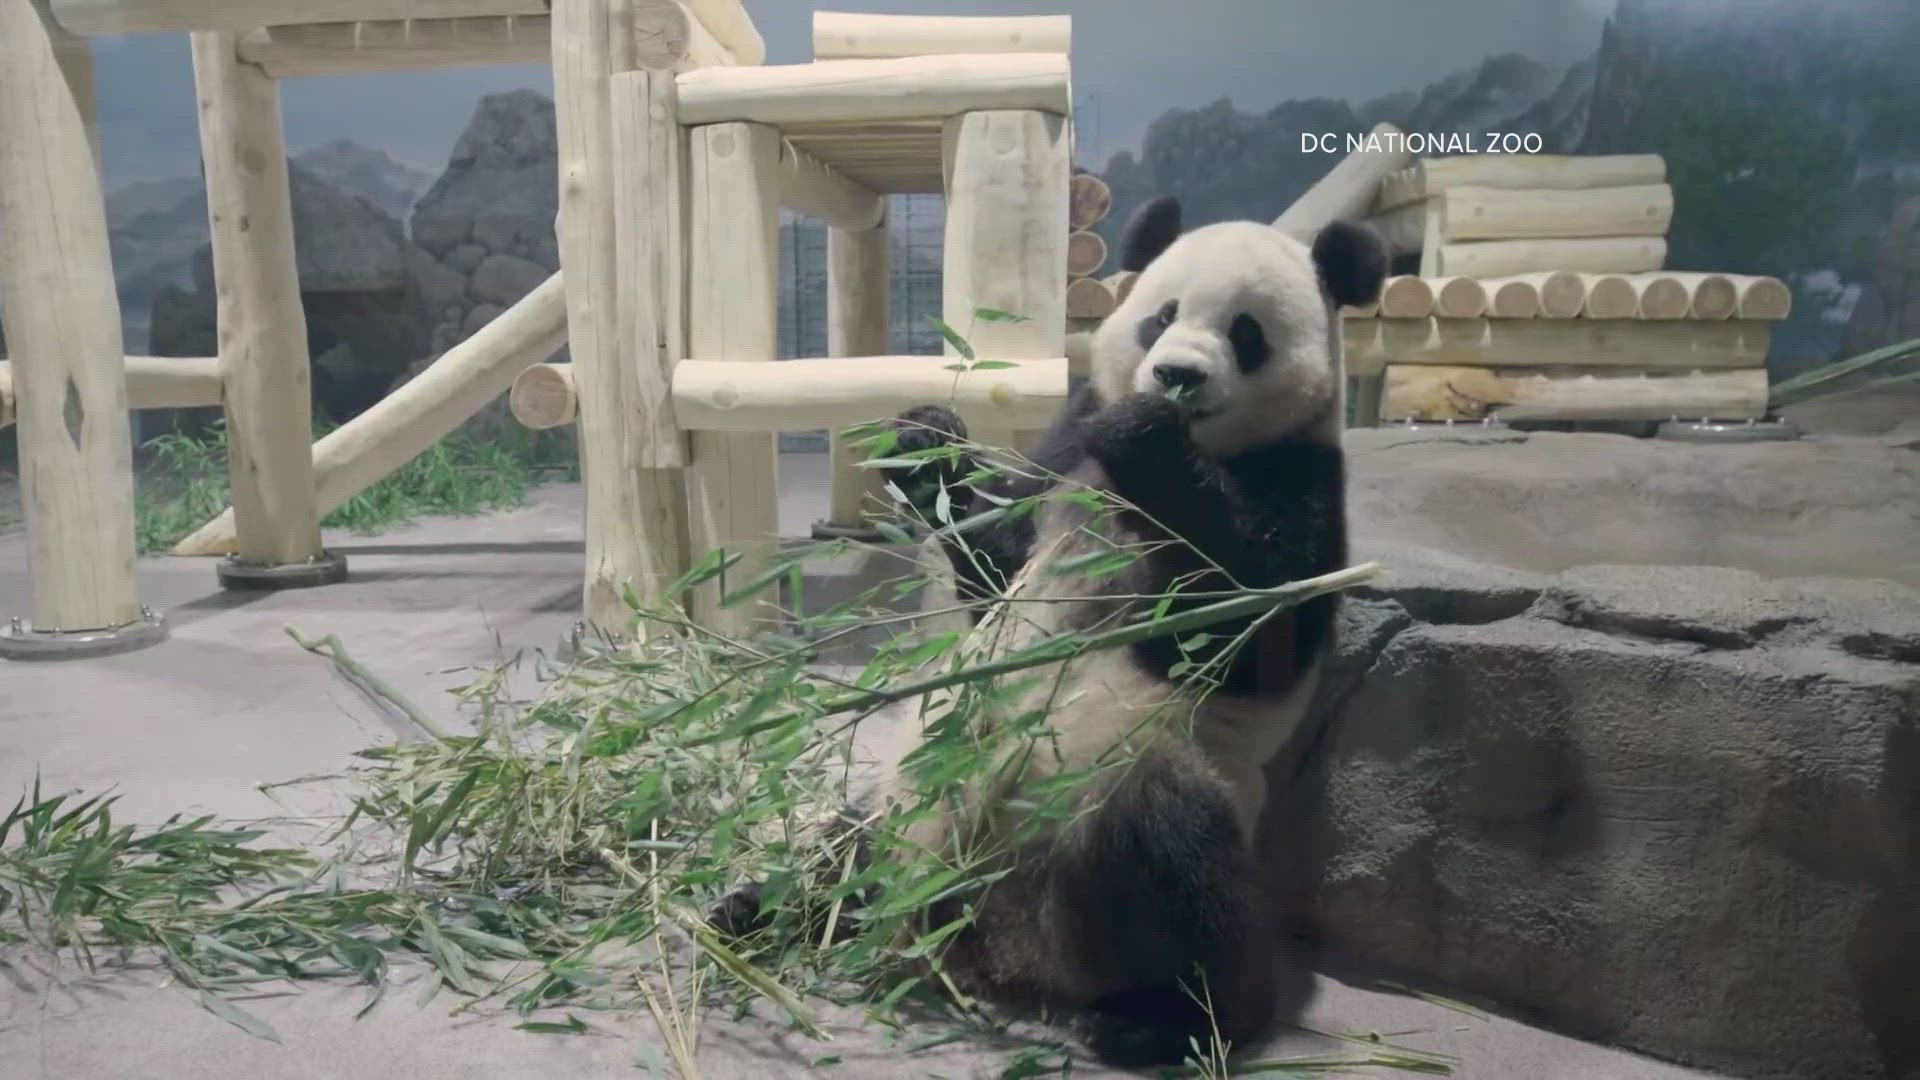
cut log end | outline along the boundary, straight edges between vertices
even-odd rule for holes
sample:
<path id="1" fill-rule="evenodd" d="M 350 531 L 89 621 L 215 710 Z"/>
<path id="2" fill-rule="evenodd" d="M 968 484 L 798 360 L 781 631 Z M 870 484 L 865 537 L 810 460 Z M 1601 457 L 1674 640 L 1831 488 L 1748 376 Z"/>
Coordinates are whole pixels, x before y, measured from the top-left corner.
<path id="1" fill-rule="evenodd" d="M 1433 314 L 1434 298 L 1433 288 L 1426 279 L 1416 276 L 1404 275 L 1390 278 L 1383 287 L 1379 302 L 1379 312 L 1381 316 L 1391 318 L 1421 318 Z"/>
<path id="2" fill-rule="evenodd" d="M 1069 318 L 1094 319 L 1103 319 L 1110 315 L 1116 306 L 1114 293 L 1102 280 L 1082 277 L 1069 282 L 1066 294 L 1066 313 Z"/>
<path id="3" fill-rule="evenodd" d="M 1476 318 L 1485 314 L 1490 303 L 1486 288 L 1476 279 L 1461 277 L 1438 279 L 1431 284 L 1434 289 L 1433 314 L 1450 318 Z"/>
<path id="4" fill-rule="evenodd" d="M 1757 277 L 1742 282 L 1737 310 L 1738 317 L 1746 319 L 1783 320 L 1790 314 L 1792 302 L 1791 290 L 1781 281 L 1771 277 Z"/>
<path id="5" fill-rule="evenodd" d="M 1530 282 L 1511 280 L 1494 284 L 1488 299 L 1488 314 L 1501 318 L 1529 319 L 1539 317 L 1542 308 L 1540 290 Z"/>
<path id="6" fill-rule="evenodd" d="M 1624 319 L 1635 317 L 1638 306 L 1638 295 L 1630 282 L 1621 275 L 1581 275 L 1586 287 L 1586 297 L 1580 314 L 1589 319 Z"/>
<path id="7" fill-rule="evenodd" d="M 574 422 L 577 416 L 578 398 L 569 364 L 538 364 L 521 373 L 512 384 L 509 396 L 510 413 L 528 429 L 541 430 L 563 426 Z"/>
<path id="8" fill-rule="evenodd" d="M 1069 234 L 1067 252 L 1067 267 L 1069 274 L 1076 276 L 1089 276 L 1095 274 L 1106 262 L 1108 251 L 1104 239 L 1094 232 L 1077 231 Z"/>
<path id="9" fill-rule="evenodd" d="M 1069 194 L 1069 226 L 1075 230 L 1086 230 L 1105 218 L 1111 211 L 1112 198 L 1109 186 L 1099 177 L 1089 173 L 1078 173 L 1071 178 Z"/>
<path id="10" fill-rule="evenodd" d="M 1687 318 L 1692 306 L 1692 296 L 1689 290 L 1677 280 L 1665 277 L 1654 277 L 1635 282 L 1639 292 L 1637 315 L 1640 319 L 1655 320 L 1669 320 Z"/>

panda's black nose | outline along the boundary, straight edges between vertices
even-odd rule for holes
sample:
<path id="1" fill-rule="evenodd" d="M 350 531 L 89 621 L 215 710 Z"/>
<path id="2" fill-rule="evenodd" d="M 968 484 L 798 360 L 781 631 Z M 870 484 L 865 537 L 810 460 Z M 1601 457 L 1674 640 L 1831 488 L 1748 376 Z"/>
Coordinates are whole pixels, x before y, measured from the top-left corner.
<path id="1" fill-rule="evenodd" d="M 1162 362 L 1154 366 L 1153 373 L 1157 381 L 1166 389 L 1194 390 L 1207 381 L 1207 374 L 1199 368 L 1184 364 Z"/>

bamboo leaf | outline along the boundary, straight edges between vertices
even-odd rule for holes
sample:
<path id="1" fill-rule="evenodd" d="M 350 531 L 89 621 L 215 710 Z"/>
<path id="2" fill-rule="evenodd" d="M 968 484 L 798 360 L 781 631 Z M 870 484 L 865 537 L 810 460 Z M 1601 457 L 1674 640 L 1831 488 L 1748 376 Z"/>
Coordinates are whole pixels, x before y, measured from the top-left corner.
<path id="1" fill-rule="evenodd" d="M 202 1006 L 215 1015 L 257 1038 L 276 1043 L 281 1042 L 279 1035 L 269 1024 L 227 999 L 209 991 L 203 991 L 199 996 L 199 1001 Z"/>

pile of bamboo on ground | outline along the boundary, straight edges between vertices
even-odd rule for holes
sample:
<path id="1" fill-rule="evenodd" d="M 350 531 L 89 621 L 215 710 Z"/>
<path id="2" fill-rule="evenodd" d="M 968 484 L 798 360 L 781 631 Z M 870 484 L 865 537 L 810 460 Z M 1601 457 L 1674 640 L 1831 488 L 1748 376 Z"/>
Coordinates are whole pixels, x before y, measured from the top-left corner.
<path id="1" fill-rule="evenodd" d="M 1421 160 L 1382 179 L 1367 223 L 1380 232 L 1396 256 L 1419 255 L 1419 274 L 1390 277 L 1376 306 L 1347 312 L 1345 350 L 1351 376 L 1378 380 L 1360 400 L 1381 419 L 1465 419 L 1646 420 L 1678 416 L 1736 419 L 1764 416 L 1770 324 L 1789 315 L 1791 294 L 1781 280 L 1762 276 L 1663 270 L 1674 200 L 1659 155 L 1488 155 Z"/>

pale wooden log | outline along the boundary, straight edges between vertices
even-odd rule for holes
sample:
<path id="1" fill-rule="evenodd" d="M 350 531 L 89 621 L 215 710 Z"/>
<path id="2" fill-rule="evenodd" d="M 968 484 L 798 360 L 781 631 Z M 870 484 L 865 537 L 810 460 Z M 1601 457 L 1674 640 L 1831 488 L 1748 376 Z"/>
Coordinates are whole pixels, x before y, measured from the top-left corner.
<path id="1" fill-rule="evenodd" d="M 955 371 L 956 358 L 921 356 L 869 356 L 749 363 L 691 358 L 676 366 L 673 385 L 676 413 L 695 432 L 754 432 L 834 429 L 885 418 L 912 406 L 934 402 L 949 406 L 973 427 L 1038 429 L 1050 422 L 1066 398 L 1068 362 L 1064 357 L 1010 361 L 1011 367 L 972 371 Z"/>
<path id="2" fill-rule="evenodd" d="M 1065 295 L 1065 311 L 1068 318 L 1103 319 L 1110 315 L 1118 304 L 1111 289 L 1100 279 L 1081 277 L 1068 282 Z"/>
<path id="3" fill-rule="evenodd" d="M 776 129 L 758 124 L 728 123 L 697 127 L 690 133 L 689 346 L 692 355 L 723 362 L 773 361 L 777 345 L 776 311 L 780 180 L 780 136 Z M 704 584 L 692 592 L 690 612 L 698 624 L 719 632 L 740 633 L 777 617 L 776 597 L 767 595 L 722 608 L 722 591 L 740 587 L 761 574 L 777 540 L 777 461 L 774 435 L 764 428 L 745 432 L 693 431 L 688 483 L 690 554 L 696 563 L 718 548 L 742 558 L 722 579 Z M 682 403 L 676 396 L 675 415 L 685 427 Z"/>
<path id="4" fill-rule="evenodd" d="M 646 70 L 677 72 L 708 66 L 728 66 L 743 62 L 760 63 L 760 59 L 745 62 L 736 56 L 682 0 L 623 0 L 631 6 L 635 64 Z M 747 44 L 754 53 L 764 59 L 764 47 L 755 32 Z M 746 31 L 753 32 L 750 22 Z"/>
<path id="5" fill-rule="evenodd" d="M 1660 237 L 1613 237 L 1599 238 L 1484 241 L 1445 244 L 1438 247 L 1435 274 L 1486 277 L 1554 270 L 1596 273 L 1634 273 L 1660 269 L 1666 257 L 1666 241 Z"/>
<path id="6" fill-rule="evenodd" d="M 1434 301 L 1433 289 L 1428 279 L 1410 275 L 1398 275 L 1388 279 L 1383 286 L 1378 303 L 1378 310 L 1383 317 L 1402 318 L 1415 318 L 1427 316 L 1432 313 Z"/>
<path id="7" fill-rule="evenodd" d="M 1433 315 L 1453 318 L 1477 318 L 1486 313 L 1489 303 L 1488 295 L 1483 285 L 1476 279 L 1461 277 L 1439 277 L 1428 283 L 1433 292 Z"/>
<path id="8" fill-rule="evenodd" d="M 569 425 L 575 422 L 578 414 L 578 400 L 570 363 L 540 363 L 528 368 L 514 380 L 509 393 L 509 410 L 516 420 L 530 429 L 541 430 Z"/>
<path id="9" fill-rule="evenodd" d="M 171 357 L 127 356 L 124 363 L 129 409 L 171 409 L 206 407 L 221 404 L 223 391 L 219 359 L 214 357 Z M 14 420 L 11 409 L 12 385 L 11 361 L 0 360 L 0 426 L 5 426 Z"/>
<path id="10" fill-rule="evenodd" d="M 215 358 L 181 358 L 130 356 L 124 360 L 129 409 L 189 408 L 219 405 L 222 401 L 222 382 L 219 360 Z M 0 360 L 0 429 L 14 422 L 12 361 Z"/>
<path id="11" fill-rule="evenodd" d="M 665 590 L 691 568 L 687 522 L 687 438 L 671 411 L 670 370 L 686 352 L 684 231 L 687 184 L 683 131 L 676 118 L 674 74 L 668 68 L 613 73 L 610 77 L 616 262 L 619 273 L 617 367 L 622 397 L 620 471 L 611 477 L 589 477 L 588 498 L 608 498 L 625 509 L 591 518 L 608 531 L 587 587 L 598 591 L 625 579 L 641 607 L 653 608 L 665 603 Z M 648 621 L 641 629 L 660 632 L 667 627 Z"/>
<path id="12" fill-rule="evenodd" d="M 688 461 L 686 440 L 673 418 L 669 383 L 671 368 L 686 353 L 684 232 L 687 180 L 683 133 L 674 116 L 675 85 L 670 71 L 622 71 L 610 75 L 613 201 L 616 259 L 621 276 L 617 313 L 620 338 L 623 445 L 621 459 L 637 469 L 681 469 Z M 656 503 L 655 491 L 675 481 L 665 477 L 623 491 L 622 495 Z M 678 518 L 685 494 L 675 491 L 665 505 L 648 509 Z"/>
<path id="13" fill-rule="evenodd" d="M 1726 275 L 1736 290 L 1737 298 L 1735 317 L 1743 319 L 1783 320 L 1791 313 L 1792 294 L 1789 288 L 1778 279 L 1770 276 Z"/>
<path id="14" fill-rule="evenodd" d="M 833 228 L 859 232 L 872 229 L 884 219 L 885 199 L 867 188 L 846 178 L 842 173 L 783 139 L 781 150 L 781 200 L 786 209 L 817 219 Z"/>
<path id="15" fill-rule="evenodd" d="M 1132 292 L 1138 273 L 1134 271 L 1118 271 L 1101 279 L 1113 295 L 1116 306 L 1125 302 Z"/>
<path id="16" fill-rule="evenodd" d="M 908 119 L 951 116 L 976 110 L 1037 110 L 1064 116 L 1070 111 L 1068 57 L 1058 54 L 969 54 L 880 60 L 829 60 L 807 64 L 699 69 L 679 75 L 681 122 L 692 125 L 739 121 L 781 125 L 836 121 Z"/>
<path id="17" fill-rule="evenodd" d="M 619 94 L 628 123 L 615 124 L 613 76 L 636 64 L 631 7 L 602 0 L 555 0 L 552 12 L 552 59 L 558 144 L 559 204 L 557 240 L 566 275 L 567 339 L 579 394 L 578 429 L 585 499 L 583 602 L 588 625 L 611 636 L 626 637 L 634 626 L 624 598 L 629 587 L 644 601 L 656 596 L 664 564 L 674 563 L 674 553 L 648 541 L 677 533 L 676 519 L 654 523 L 652 534 L 640 524 L 648 514 L 670 513 L 677 495 L 659 490 L 657 464 L 675 462 L 674 430 L 656 413 L 642 421 L 642 408 L 665 409 L 665 362 L 657 358 L 665 330 L 655 308 L 662 303 L 654 279 L 649 231 L 660 221 L 631 206 L 624 220 L 619 208 L 646 186 L 647 165 L 629 159 L 626 172 L 616 172 L 615 157 L 649 155 L 648 124 L 673 120 L 670 103 L 644 99 L 645 77 Z M 651 373 L 655 400 L 650 401 L 640 373 L 643 366 Z M 644 343 L 650 353 L 644 359 L 627 351 Z M 656 105 L 665 116 L 649 116 Z"/>
<path id="18" fill-rule="evenodd" d="M 1674 212 L 1671 186 L 1660 183 L 1575 190 L 1517 190 L 1475 186 L 1450 187 L 1426 201 L 1443 205 L 1442 232 L 1445 241 L 1636 236 L 1663 236 Z"/>
<path id="19" fill-rule="evenodd" d="M 1406 151 L 1399 130 L 1389 123 L 1375 125 L 1372 134 L 1378 139 L 1369 141 L 1366 148 L 1350 153 L 1273 221 L 1273 227 L 1308 243 L 1328 224 L 1337 220 L 1355 220 L 1364 215 L 1376 200 L 1382 179 L 1412 162 L 1412 155 Z"/>
<path id="20" fill-rule="evenodd" d="M 1542 312 L 1540 290 L 1532 282 L 1515 278 L 1483 280 L 1481 284 L 1488 294 L 1487 315 L 1499 318 L 1537 318 Z"/>
<path id="21" fill-rule="evenodd" d="M 1087 230 L 1108 216 L 1112 205 L 1111 188 L 1100 178 L 1090 173 L 1076 173 L 1071 177 L 1069 192 L 1069 226 L 1076 231 Z"/>
<path id="22" fill-rule="evenodd" d="M 1487 278 L 1482 279 L 1482 285 L 1491 291 L 1496 297 L 1512 285 L 1531 291 L 1536 298 L 1537 316 L 1561 319 L 1577 317 L 1584 305 L 1586 297 L 1586 286 L 1580 275 L 1567 271 L 1543 271 Z"/>
<path id="23" fill-rule="evenodd" d="M 1383 369 L 1387 358 L 1381 340 L 1381 330 L 1384 320 L 1372 317 L 1356 317 L 1342 321 L 1342 348 L 1344 373 L 1349 377 L 1358 379 L 1377 378 Z"/>
<path id="24" fill-rule="evenodd" d="M 1068 271 L 1070 275 L 1083 276 L 1095 274 L 1106 261 L 1108 250 L 1104 239 L 1096 233 L 1084 231 L 1075 231 L 1068 236 Z"/>
<path id="25" fill-rule="evenodd" d="M 765 64 L 766 51 L 763 39 L 739 0 L 686 0 L 687 6 L 716 41 L 726 49 L 738 64 L 748 66 Z"/>
<path id="26" fill-rule="evenodd" d="M 888 350 L 890 331 L 890 265 L 889 232 L 883 215 L 881 222 L 863 231 L 829 228 L 827 243 L 827 353 L 829 357 L 881 356 Z M 851 445 L 843 432 L 837 429 L 830 432 L 830 500 L 828 524 L 842 528 L 856 528 L 888 506 L 883 494 L 883 478 L 877 470 L 859 468 L 866 451 Z"/>
<path id="27" fill-rule="evenodd" d="M 1522 190 L 1549 189 L 1564 191 L 1663 183 L 1666 179 L 1664 160 L 1658 155 L 1593 155 L 1481 154 L 1441 158 L 1425 158 L 1382 179 L 1373 209 L 1380 212 L 1423 199 L 1458 185 Z"/>
<path id="28" fill-rule="evenodd" d="M 522 371 L 551 357 L 567 340 L 566 291 L 558 273 L 366 411 L 311 446 L 317 507 L 323 516 L 421 454 L 507 390 Z M 174 555 L 197 556 L 232 553 L 236 541 L 231 507 L 175 546 Z"/>
<path id="29" fill-rule="evenodd" d="M 886 58 L 955 53 L 1069 53 L 1071 40 L 1071 16 L 1059 15 L 981 17 L 977 16 L 917 16 L 815 11 L 813 17 L 812 43 L 814 59 L 855 58 Z"/>
<path id="30" fill-rule="evenodd" d="M 126 626 L 141 617 L 136 590 L 131 446 L 121 329 L 94 138 L 93 69 L 88 45 L 49 22 L 38 4 L 11 0 L 0 4 L 0 238 L 0 287 L 14 372 L 10 410 L 17 413 L 31 627 L 37 630 L 96 630 Z"/>
<path id="31" fill-rule="evenodd" d="M 1674 415 L 1729 420 L 1760 418 L 1767 409 L 1767 376 L 1764 368 L 1668 374 L 1539 372 L 1459 366 L 1434 367 L 1391 364 L 1386 367 L 1382 415 L 1389 420 L 1477 420 L 1490 415 L 1509 420 L 1664 420 Z"/>
<path id="32" fill-rule="evenodd" d="M 976 355 L 1018 360 L 1064 357 L 1068 308 L 1066 263 L 1071 169 L 1070 122 L 1063 116 L 1035 110 L 974 111 L 947 120 L 943 127 L 943 169 L 947 208 L 943 265 L 943 319 L 969 338 Z M 990 446 L 1015 446 L 1032 440 L 1013 426 L 970 429 L 975 441 Z M 1024 321 L 977 321 L 973 313 L 982 307 L 1024 316 Z M 1092 281 L 1111 304 L 1111 293 Z"/>
<path id="33" fill-rule="evenodd" d="M 1590 319 L 1622 319 L 1635 317 L 1638 304 L 1638 296 L 1626 276 L 1617 274 L 1592 274 L 1582 273 L 1580 277 L 1587 294 L 1580 315 Z"/>
<path id="34" fill-rule="evenodd" d="M 1725 274 L 1676 271 L 1663 271 L 1663 276 L 1675 281 L 1687 289 L 1690 295 L 1689 317 L 1695 319 L 1723 319 L 1734 316 L 1738 305 L 1738 292 L 1731 278 Z"/>
<path id="35" fill-rule="evenodd" d="M 190 36 L 211 232 L 219 349 L 224 383 L 232 503 L 236 517 L 236 557 L 244 562 L 269 566 L 309 563 L 323 555 L 312 463 L 312 398 L 306 322 L 296 267 L 289 180 L 277 84 L 264 72 L 239 60 L 235 33 L 205 32 Z"/>
<path id="36" fill-rule="evenodd" d="M 1395 363 L 1514 367 L 1554 367 L 1722 368 L 1764 366 L 1770 340 L 1770 323 L 1756 320 L 1646 322 L 1635 319 L 1382 319 L 1380 345 Z"/>
<path id="37" fill-rule="evenodd" d="M 1625 280 L 1636 296 L 1634 317 L 1644 320 L 1670 320 L 1686 318 L 1690 312 L 1692 301 L 1691 292 L 1686 286 L 1664 274 L 1637 274 L 1625 276 Z"/>
<path id="38" fill-rule="evenodd" d="M 85 36 L 206 31 L 246 32 L 261 27 L 299 24 L 546 14 L 549 0 L 218 0 L 48 0 L 55 18 L 67 31 Z"/>
<path id="39" fill-rule="evenodd" d="M 447 19 L 407 19 L 280 26 L 253 30 L 240 38 L 239 55 L 244 62 L 258 66 L 275 78 L 432 69 L 457 66 L 547 63 L 550 59 L 550 23 L 546 15 L 506 15 Z"/>
<path id="40" fill-rule="evenodd" d="M 1366 217 L 1362 222 L 1377 233 L 1395 256 L 1423 251 L 1430 222 L 1438 220 L 1432 216 L 1438 212 L 1434 199 L 1408 204 Z"/>

